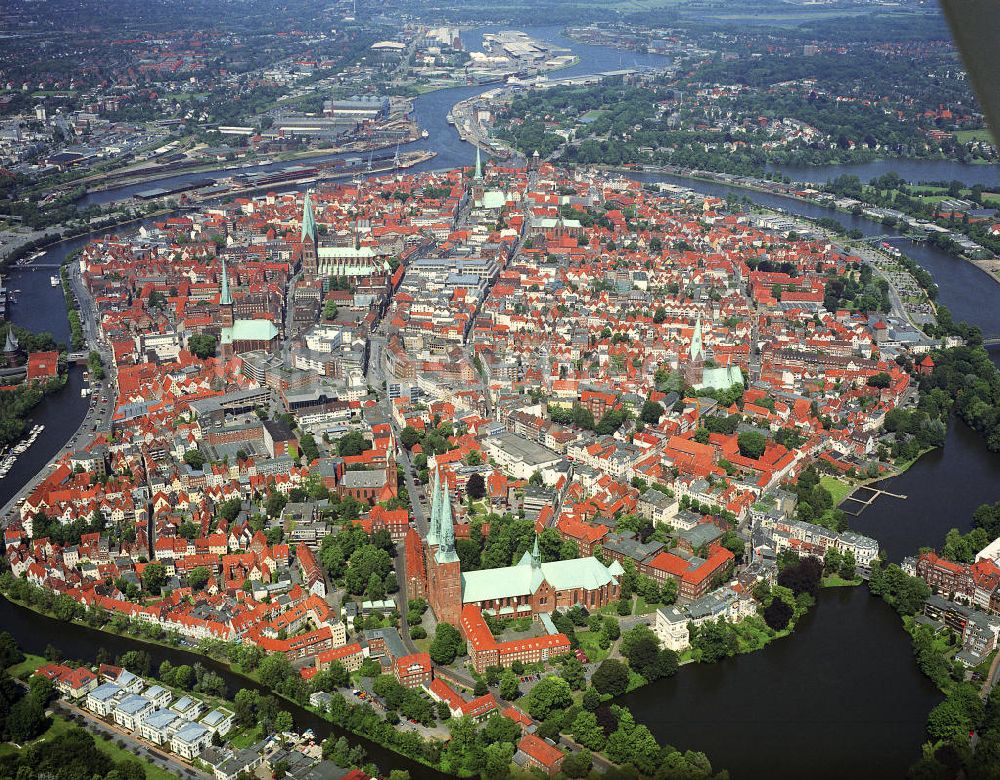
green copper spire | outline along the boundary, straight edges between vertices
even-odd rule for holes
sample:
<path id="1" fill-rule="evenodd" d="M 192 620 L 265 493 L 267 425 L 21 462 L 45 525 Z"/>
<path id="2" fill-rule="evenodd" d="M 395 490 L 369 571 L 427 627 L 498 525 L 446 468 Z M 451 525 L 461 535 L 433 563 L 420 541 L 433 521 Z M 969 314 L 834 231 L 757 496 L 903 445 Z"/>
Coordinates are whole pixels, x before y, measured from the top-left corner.
<path id="1" fill-rule="evenodd" d="M 440 542 L 439 524 L 440 506 L 440 486 L 439 471 L 435 468 L 431 490 L 431 514 L 429 528 L 426 540 L 427 546 L 437 546 Z"/>
<path id="2" fill-rule="evenodd" d="M 308 238 L 313 241 L 316 241 L 317 230 L 311 202 L 310 192 L 307 191 L 304 198 L 301 238 L 303 242 Z"/>
<path id="3" fill-rule="evenodd" d="M 695 328 L 690 348 L 690 356 L 691 360 L 703 359 L 703 335 L 701 314 L 699 313 L 697 317 Z"/>
<path id="4" fill-rule="evenodd" d="M 442 483 L 441 492 L 442 502 L 439 521 L 440 544 L 434 559 L 439 563 L 452 563 L 459 560 L 455 547 L 454 525 L 452 515 L 450 497 L 448 493 L 447 480 Z"/>
<path id="5" fill-rule="evenodd" d="M 474 180 L 482 180 L 483 177 L 480 148 L 477 145 L 476 150 L 476 159 L 474 175 Z"/>
<path id="6" fill-rule="evenodd" d="M 225 259 L 223 257 L 222 264 L 222 271 L 221 288 L 220 305 L 231 305 L 233 302 L 231 296 Z"/>
<path id="7" fill-rule="evenodd" d="M 536 533 L 535 535 L 533 547 L 531 554 L 532 564 L 533 567 L 539 567 L 541 563 L 541 560 L 539 548 L 538 534 Z"/>

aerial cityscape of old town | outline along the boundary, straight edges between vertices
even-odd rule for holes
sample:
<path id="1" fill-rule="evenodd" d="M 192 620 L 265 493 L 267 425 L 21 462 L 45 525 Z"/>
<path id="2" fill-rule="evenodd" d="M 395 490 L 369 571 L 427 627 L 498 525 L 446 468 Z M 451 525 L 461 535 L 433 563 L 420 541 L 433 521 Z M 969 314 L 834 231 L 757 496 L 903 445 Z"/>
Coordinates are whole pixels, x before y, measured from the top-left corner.
<path id="1" fill-rule="evenodd" d="M 257 0 L 15 0 L 0 10 L 0 780 L 584 778 L 886 778 L 1000 780 L 1000 415 L 1000 175 L 996 142 L 941 7 L 925 0 L 550 0 L 485 5 L 472 0 L 294 0 L 282 6 Z"/>

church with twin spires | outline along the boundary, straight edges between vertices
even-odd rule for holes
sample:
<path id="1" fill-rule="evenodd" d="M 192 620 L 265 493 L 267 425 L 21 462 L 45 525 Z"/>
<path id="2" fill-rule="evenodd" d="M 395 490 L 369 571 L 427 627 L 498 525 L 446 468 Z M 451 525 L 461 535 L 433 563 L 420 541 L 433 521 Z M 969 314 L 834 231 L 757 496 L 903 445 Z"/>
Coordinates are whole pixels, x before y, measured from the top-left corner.
<path id="1" fill-rule="evenodd" d="M 446 483 L 435 469 L 431 489 L 431 515 L 428 533 L 423 545 L 427 597 L 436 619 L 460 628 L 463 607 L 469 605 L 479 606 L 483 613 L 501 619 L 512 619 L 568 609 L 577 605 L 593 610 L 617 601 L 620 596 L 620 579 L 624 571 L 617 560 L 607 567 L 594 556 L 542 563 L 536 536 L 532 550 L 526 552 L 516 565 L 463 573 L 456 549 L 451 501 Z"/>

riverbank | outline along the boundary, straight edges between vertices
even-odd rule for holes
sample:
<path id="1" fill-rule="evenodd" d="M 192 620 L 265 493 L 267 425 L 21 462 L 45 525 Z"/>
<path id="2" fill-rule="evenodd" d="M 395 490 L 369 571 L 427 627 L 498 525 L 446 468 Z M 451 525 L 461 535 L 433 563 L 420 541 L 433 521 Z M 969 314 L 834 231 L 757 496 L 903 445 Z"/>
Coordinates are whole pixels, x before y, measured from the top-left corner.
<path id="1" fill-rule="evenodd" d="M 796 188 L 803 191 L 813 189 L 811 184 L 800 182 L 793 182 L 788 186 L 762 180 L 754 180 L 750 177 L 740 177 L 709 172 L 692 172 L 685 169 L 643 167 L 642 173 L 660 173 L 675 177 L 723 185 L 797 201 L 838 213 L 856 215 L 854 211 L 817 199 L 800 195 L 795 192 Z M 969 263 L 985 273 L 995 282 L 1000 283 L 1000 263 L 995 257 L 978 259 L 970 257 L 949 247 L 941 248 L 956 258 Z M 641 172 L 626 168 L 608 167 L 607 169 L 625 174 Z M 911 219 L 917 219 L 911 215 Z"/>
<path id="2" fill-rule="evenodd" d="M 272 695 L 287 705 L 300 728 L 312 727 L 316 731 L 316 724 L 304 721 L 301 714 L 306 712 L 347 736 L 359 741 L 369 754 L 375 755 L 371 746 L 376 745 L 387 753 L 374 762 L 383 768 L 391 768 L 413 762 L 427 769 L 431 774 L 410 772 L 412 777 L 436 780 L 441 770 L 424 755 L 417 752 L 402 752 L 399 747 L 411 743 L 408 739 L 393 741 L 397 735 L 406 733 L 389 729 L 362 731 L 351 728 L 351 722 L 338 722 L 331 714 L 309 706 L 306 697 L 301 701 L 288 695 L 261 676 L 257 669 L 249 670 L 231 660 L 226 652 L 213 652 L 202 643 L 193 644 L 181 639 L 176 642 L 159 639 L 141 633 L 141 626 L 129 620 L 122 625 L 107 624 L 97 626 L 77 617 L 68 618 L 54 609 L 48 609 L 14 597 L 5 591 L 0 597 L 0 601 L 69 627 L 98 634 L 107 639 L 97 646 L 113 648 L 117 640 L 124 639 L 155 656 L 156 650 L 180 654 L 180 658 L 171 661 L 176 664 L 192 663 L 192 659 L 182 658 L 187 655 L 199 659 L 211 669 L 223 674 L 229 686 L 247 688 Z M 220 651 L 241 647 L 235 643 L 215 642 L 210 646 Z M 56 637 L 51 643 L 57 647 L 66 655 L 82 655 L 60 646 Z M 301 680 L 296 669 L 293 679 L 299 685 Z"/>
<path id="3" fill-rule="evenodd" d="M 177 209 L 165 208 L 160 208 L 139 216 L 131 216 L 126 219 L 116 220 L 106 223 L 102 223 L 97 227 L 89 227 L 85 229 L 65 234 L 60 231 L 57 235 L 53 235 L 19 256 L 12 254 L 5 257 L 0 262 L 0 270 L 9 270 L 11 263 L 32 252 L 43 251 L 48 251 L 58 244 L 90 236 L 96 236 L 104 234 L 110 230 L 161 216 L 167 216 L 175 213 Z M 31 263 L 21 267 L 30 268 Z"/>

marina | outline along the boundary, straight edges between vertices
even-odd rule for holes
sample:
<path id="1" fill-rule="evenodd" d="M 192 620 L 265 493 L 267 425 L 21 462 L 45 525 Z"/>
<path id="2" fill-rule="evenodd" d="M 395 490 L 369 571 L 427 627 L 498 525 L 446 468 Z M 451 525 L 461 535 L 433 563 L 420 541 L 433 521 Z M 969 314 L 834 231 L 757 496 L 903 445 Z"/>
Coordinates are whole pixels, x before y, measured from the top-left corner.
<path id="1" fill-rule="evenodd" d="M 20 455 L 24 454 L 34 443 L 46 426 L 37 423 L 30 431 L 27 437 L 13 446 L 9 452 L 5 454 L 0 462 L 0 477 L 5 477 L 13 467 L 17 461 Z"/>

